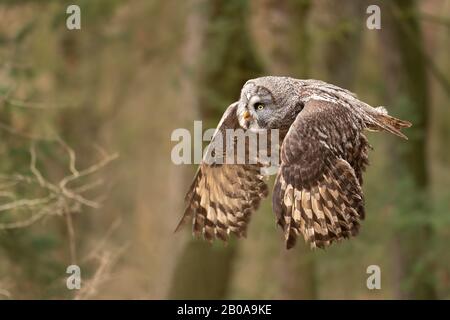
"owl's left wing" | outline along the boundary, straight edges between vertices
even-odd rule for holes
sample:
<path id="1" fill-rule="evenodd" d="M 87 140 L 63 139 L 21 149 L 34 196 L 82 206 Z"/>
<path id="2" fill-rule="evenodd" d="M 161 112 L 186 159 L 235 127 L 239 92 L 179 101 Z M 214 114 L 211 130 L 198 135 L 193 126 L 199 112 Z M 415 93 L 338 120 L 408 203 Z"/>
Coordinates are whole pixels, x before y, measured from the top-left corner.
<path id="1" fill-rule="evenodd" d="M 268 188 L 260 171 L 261 164 L 234 164 L 218 163 L 211 158 L 207 158 L 212 154 L 208 151 L 214 147 L 215 152 L 226 154 L 226 129 L 242 129 L 239 124 L 237 116 L 237 102 L 228 107 L 221 120 L 212 139 L 186 196 L 186 208 L 182 219 L 176 229 L 177 231 L 187 220 L 192 219 L 192 227 L 194 235 L 203 235 L 205 239 L 210 241 L 216 238 L 227 241 L 229 234 L 233 233 L 240 237 L 245 235 L 250 216 L 258 207 L 262 199 L 268 195 Z M 225 148 L 217 147 L 221 145 Z M 245 148 L 246 153 L 249 148 Z"/>
<path id="2" fill-rule="evenodd" d="M 281 166 L 276 179 L 273 196 L 273 208 L 277 217 L 277 221 L 284 231 L 287 249 L 295 245 L 297 236 L 302 234 L 305 240 L 313 247 L 325 247 L 338 240 L 352 236 L 358 232 L 360 221 L 364 216 L 363 195 L 357 174 L 361 172 L 360 163 L 364 166 L 367 161 L 367 139 L 361 134 L 364 126 L 362 121 L 348 108 L 333 102 L 311 99 L 305 105 L 290 128 L 283 142 L 281 149 Z"/>

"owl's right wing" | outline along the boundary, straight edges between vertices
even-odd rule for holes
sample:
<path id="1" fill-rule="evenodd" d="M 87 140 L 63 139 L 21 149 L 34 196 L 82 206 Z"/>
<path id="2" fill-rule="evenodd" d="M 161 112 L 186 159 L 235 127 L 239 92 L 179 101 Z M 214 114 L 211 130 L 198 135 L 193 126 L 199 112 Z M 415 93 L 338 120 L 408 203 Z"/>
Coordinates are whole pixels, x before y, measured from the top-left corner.
<path id="1" fill-rule="evenodd" d="M 359 228 L 360 220 L 364 218 L 364 208 L 363 195 L 358 177 L 360 171 L 367 163 L 367 155 L 368 143 L 362 132 L 364 125 L 350 109 L 337 103 L 311 99 L 305 105 L 290 128 L 283 142 L 281 150 L 281 166 L 276 179 L 273 196 L 273 208 L 277 217 L 277 221 L 284 231 L 287 249 L 293 247 L 300 233 L 312 247 L 325 247 L 336 241 L 356 234 Z"/>
<path id="2" fill-rule="evenodd" d="M 183 217 L 177 227 L 176 231 L 188 220 L 192 218 L 193 227 L 193 234 L 197 236 L 203 235 L 205 239 L 210 241 L 216 238 L 227 241 L 230 232 L 235 234 L 239 237 L 246 235 L 246 231 L 250 216 L 259 206 L 261 199 L 268 196 L 268 188 L 260 172 L 261 164 L 221 164 L 208 158 L 208 149 L 186 195 L 186 207 Z M 222 117 L 208 148 L 210 148 L 226 136 L 225 129 L 241 129 L 237 116 L 237 110 L 238 102 L 229 106 Z M 224 147 L 223 153 L 227 152 Z"/>

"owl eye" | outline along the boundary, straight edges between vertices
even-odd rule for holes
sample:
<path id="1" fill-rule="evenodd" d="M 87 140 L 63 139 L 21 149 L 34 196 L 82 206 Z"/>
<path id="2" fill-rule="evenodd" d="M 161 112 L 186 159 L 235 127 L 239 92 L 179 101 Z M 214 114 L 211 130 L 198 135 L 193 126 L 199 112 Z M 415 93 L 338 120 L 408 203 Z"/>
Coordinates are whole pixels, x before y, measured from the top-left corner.
<path id="1" fill-rule="evenodd" d="M 264 105 L 263 103 L 256 103 L 254 106 L 255 109 L 258 110 L 263 110 L 265 106 Z"/>

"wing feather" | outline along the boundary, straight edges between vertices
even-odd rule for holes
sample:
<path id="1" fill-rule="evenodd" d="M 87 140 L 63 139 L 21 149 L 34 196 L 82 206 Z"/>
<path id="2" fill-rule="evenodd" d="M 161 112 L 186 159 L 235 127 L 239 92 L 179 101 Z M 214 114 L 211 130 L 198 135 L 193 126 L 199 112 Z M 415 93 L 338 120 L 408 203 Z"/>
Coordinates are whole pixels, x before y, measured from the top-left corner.
<path id="1" fill-rule="evenodd" d="M 260 172 L 262 164 L 220 164 L 206 157 L 210 154 L 207 149 L 203 160 L 186 195 L 186 208 L 182 218 L 175 231 L 179 230 L 187 220 L 192 219 L 193 223 L 192 231 L 195 236 L 203 236 L 207 241 L 212 241 L 216 238 L 226 242 L 231 232 L 240 237 L 245 236 L 251 214 L 259 207 L 261 200 L 268 196 L 268 188 L 264 178 Z M 226 139 L 225 129 L 240 129 L 236 113 L 237 102 L 228 107 L 222 118 L 208 147 L 212 148 L 219 139 Z M 226 148 L 220 149 L 225 158 Z M 227 141 L 223 140 L 221 145 L 225 146 Z"/>
<path id="2" fill-rule="evenodd" d="M 277 217 L 278 223 L 284 230 L 287 249 L 293 247 L 300 233 L 312 248 L 318 247 L 323 248 L 333 243 L 357 234 L 360 226 L 360 221 L 364 216 L 364 201 L 360 183 L 362 171 L 367 163 L 367 140 L 362 133 L 364 126 L 363 122 L 347 108 L 338 104 L 324 101 L 310 100 L 299 114 L 286 135 L 281 150 L 281 167 L 274 186 L 273 207 Z"/>

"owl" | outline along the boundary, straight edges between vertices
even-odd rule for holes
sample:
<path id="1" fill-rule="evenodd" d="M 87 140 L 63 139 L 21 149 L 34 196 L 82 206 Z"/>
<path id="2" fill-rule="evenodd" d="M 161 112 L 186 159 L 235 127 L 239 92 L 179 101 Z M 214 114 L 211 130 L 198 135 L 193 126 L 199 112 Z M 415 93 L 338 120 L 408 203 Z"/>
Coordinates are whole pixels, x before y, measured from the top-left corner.
<path id="1" fill-rule="evenodd" d="M 362 190 L 363 173 L 368 163 L 368 152 L 371 148 L 363 130 L 389 132 L 402 138 L 408 139 L 399 129 L 412 126 L 410 122 L 397 119 L 389 115 L 384 107 L 373 108 L 360 100 L 350 91 L 319 80 L 303 80 L 286 77 L 266 76 L 247 81 L 241 91 L 240 99 L 226 109 L 211 140 L 211 145 L 228 130 L 279 130 L 279 163 L 273 189 L 272 206 L 277 223 L 282 229 L 287 249 L 292 248 L 300 234 L 312 248 L 325 248 L 331 244 L 356 235 L 365 216 L 364 197 Z M 266 164 L 257 161 L 252 163 L 218 163 L 204 158 L 185 197 L 186 207 L 184 214 L 176 229 L 192 218 L 194 236 L 202 236 L 209 241 L 216 239 L 227 241 L 231 233 L 239 237 L 245 237 L 250 219 L 268 193 L 267 177 L 263 175 L 261 170 Z M 227 152 L 224 147 L 221 152 Z"/>

